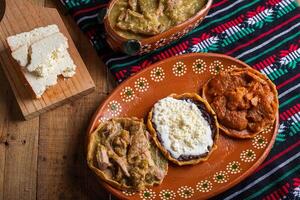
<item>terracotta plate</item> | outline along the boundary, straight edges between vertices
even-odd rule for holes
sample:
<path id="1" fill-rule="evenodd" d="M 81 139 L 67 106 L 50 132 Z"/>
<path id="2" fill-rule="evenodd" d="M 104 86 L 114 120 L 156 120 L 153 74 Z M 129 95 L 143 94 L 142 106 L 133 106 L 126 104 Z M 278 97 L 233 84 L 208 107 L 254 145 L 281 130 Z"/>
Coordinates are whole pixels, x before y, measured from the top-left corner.
<path id="1" fill-rule="evenodd" d="M 241 140 L 229 138 L 221 133 L 217 144 L 217 148 L 212 154 L 207 161 L 194 166 L 190 166 L 180 167 L 170 164 L 168 174 L 161 185 L 134 194 L 129 192 L 122 192 L 115 189 L 104 183 L 105 188 L 118 197 L 124 199 L 161 199 L 165 200 L 170 199 L 205 199 L 218 194 L 226 190 L 235 185 L 252 173 L 266 157 L 270 150 L 274 142 L 277 130 L 278 122 L 278 115 L 275 124 L 262 132 L 252 139 Z M 130 78 L 115 89 L 97 111 L 93 118 L 88 131 L 90 133 L 98 125 L 99 121 L 108 119 L 117 116 L 135 116 L 144 119 L 154 103 L 160 99 L 165 97 L 172 93 L 196 92 L 199 93 L 203 84 L 208 80 L 221 71 L 227 71 L 237 67 L 249 67 L 244 63 L 233 58 L 218 54 L 204 53 L 206 54 L 189 54 L 175 57 L 162 61 L 151 66 Z"/>

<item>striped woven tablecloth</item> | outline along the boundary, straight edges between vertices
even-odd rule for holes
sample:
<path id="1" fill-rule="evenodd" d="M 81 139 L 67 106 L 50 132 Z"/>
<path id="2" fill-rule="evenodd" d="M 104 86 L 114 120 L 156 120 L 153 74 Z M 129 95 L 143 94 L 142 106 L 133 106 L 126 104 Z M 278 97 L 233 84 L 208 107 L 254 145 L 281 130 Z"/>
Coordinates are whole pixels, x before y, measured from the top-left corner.
<path id="1" fill-rule="evenodd" d="M 105 52 L 104 61 L 119 83 L 128 77 L 153 63 L 172 56 L 192 52 L 212 52 L 225 54 L 239 59 L 247 63 L 254 68 L 267 75 L 276 85 L 279 93 L 280 125 L 276 141 L 268 157 L 255 173 L 233 188 L 214 198 L 215 199 L 236 199 L 240 200 L 261 199 L 300 199 L 300 9 L 295 0 L 215 0 L 209 14 L 201 24 L 181 39 L 148 54 L 143 56 L 128 56 L 110 52 L 105 40 L 104 27 L 97 22 L 98 10 L 107 6 L 107 0 L 61 0 L 78 25 L 87 36 L 100 56 Z"/>

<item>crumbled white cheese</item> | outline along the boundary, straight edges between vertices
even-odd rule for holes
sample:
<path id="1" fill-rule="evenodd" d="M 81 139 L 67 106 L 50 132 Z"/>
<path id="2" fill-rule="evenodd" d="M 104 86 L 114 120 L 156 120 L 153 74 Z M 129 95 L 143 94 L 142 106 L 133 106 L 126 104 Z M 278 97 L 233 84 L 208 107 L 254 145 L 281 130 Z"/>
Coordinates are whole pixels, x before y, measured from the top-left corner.
<path id="1" fill-rule="evenodd" d="M 160 100 L 154 105 L 152 121 L 155 125 L 156 129 L 160 136 L 162 141 L 162 144 L 166 150 L 168 150 L 175 159 L 179 158 L 182 155 L 200 155 L 206 153 L 213 144 L 212 131 L 209 124 L 205 119 L 202 114 L 202 113 L 195 104 L 190 101 L 182 100 L 178 100 L 171 97 L 167 97 Z"/>

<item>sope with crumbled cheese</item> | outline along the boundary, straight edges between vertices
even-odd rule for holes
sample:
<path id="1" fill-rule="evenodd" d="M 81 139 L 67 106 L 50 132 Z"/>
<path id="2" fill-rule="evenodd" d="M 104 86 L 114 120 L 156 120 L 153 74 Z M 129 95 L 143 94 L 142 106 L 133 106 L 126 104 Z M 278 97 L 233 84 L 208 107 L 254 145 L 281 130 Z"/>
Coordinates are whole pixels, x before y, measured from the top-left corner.
<path id="1" fill-rule="evenodd" d="M 154 105 L 153 112 L 152 122 L 155 124 L 156 130 L 159 134 L 162 141 L 161 142 L 165 149 L 169 151 L 172 156 L 176 159 L 183 155 L 190 155 L 195 156 L 199 155 L 204 154 L 210 151 L 210 147 L 212 147 L 213 143 L 212 131 L 209 122 L 204 118 L 202 113 L 200 109 L 192 101 L 188 100 L 179 100 L 171 97 L 167 97 L 160 100 Z"/>

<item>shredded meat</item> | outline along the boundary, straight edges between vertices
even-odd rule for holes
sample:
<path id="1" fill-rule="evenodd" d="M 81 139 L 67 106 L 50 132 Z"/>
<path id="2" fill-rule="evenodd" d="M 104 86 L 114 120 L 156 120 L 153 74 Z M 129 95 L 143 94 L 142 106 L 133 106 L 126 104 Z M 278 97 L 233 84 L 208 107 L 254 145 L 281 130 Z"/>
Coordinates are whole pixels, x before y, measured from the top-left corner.
<path id="1" fill-rule="evenodd" d="M 152 36 L 160 33 L 168 29 L 173 26 L 185 21 L 194 15 L 205 5 L 206 1 L 198 0 L 119 0 L 111 10 L 112 15 L 116 15 L 115 26 L 117 31 L 120 30 L 123 32 L 133 33 L 140 36 Z"/>
<path id="2" fill-rule="evenodd" d="M 128 2 L 130 9 L 134 10 L 132 11 L 137 11 L 137 0 L 128 0 Z"/>
<path id="3" fill-rule="evenodd" d="M 266 81 L 254 74 L 248 71 L 236 71 L 229 73 L 221 73 L 209 81 L 207 95 L 212 107 L 215 111 L 221 123 L 226 127 L 240 131 L 246 129 L 252 132 L 257 132 L 262 130 L 266 124 L 268 124 L 274 120 L 276 111 L 276 97 L 271 87 Z"/>
<path id="4" fill-rule="evenodd" d="M 164 1 L 166 0 L 159 0 L 158 7 L 156 12 L 157 16 L 162 16 L 163 14 L 163 12 L 165 8 Z"/>
<path id="5" fill-rule="evenodd" d="M 178 4 L 177 0 L 167 0 L 166 2 L 167 6 L 170 10 L 174 9 L 177 4 Z"/>
<path id="6" fill-rule="evenodd" d="M 103 145 L 99 144 L 98 146 L 98 150 L 96 156 L 99 168 L 103 170 L 109 167 L 110 165 L 111 167 L 111 164 L 108 157 L 106 149 Z"/>
<path id="7" fill-rule="evenodd" d="M 227 101 L 225 96 L 216 96 L 212 102 L 211 101 L 211 105 L 214 110 L 217 114 L 218 118 L 221 119 L 221 120 L 225 118 L 226 114 L 226 103 Z"/>
<path id="8" fill-rule="evenodd" d="M 139 121 L 127 120 L 119 121 L 111 120 L 98 132 L 100 143 L 98 145 L 95 157 L 98 164 L 99 169 L 104 170 L 110 170 L 111 176 L 115 181 L 125 185 L 129 185 L 138 190 L 143 189 L 146 183 L 151 185 L 155 181 L 163 179 L 166 174 L 165 168 L 163 168 L 157 164 L 159 156 L 158 154 L 153 154 L 150 152 L 156 152 L 158 149 L 151 149 L 152 147 L 149 142 L 149 137 L 144 124 Z"/>
<path id="9" fill-rule="evenodd" d="M 237 87 L 233 89 L 235 90 L 230 90 L 229 92 L 225 94 L 228 98 L 226 99 L 228 100 L 227 104 L 227 108 L 232 111 L 240 109 L 248 109 L 250 105 L 249 103 L 244 97 L 247 93 L 247 89 L 244 87 Z"/>
<path id="10" fill-rule="evenodd" d="M 248 120 L 246 118 L 247 112 L 245 110 L 241 111 L 235 111 L 227 110 L 226 113 L 225 117 L 221 120 L 221 123 L 226 125 L 227 127 L 241 131 L 242 130 L 246 129 L 247 127 Z"/>
<path id="11" fill-rule="evenodd" d="M 212 107 L 215 111 L 221 123 L 225 125 L 230 128 L 233 128 L 238 130 L 242 130 L 246 128 L 247 126 L 246 112 L 244 111 L 236 111 L 227 109 L 226 104 L 229 105 L 225 96 L 217 96 L 212 103 Z"/>
<path id="12" fill-rule="evenodd" d="M 260 111 L 257 106 L 255 106 L 248 110 L 247 117 L 247 119 L 251 122 L 258 122 L 263 120 L 263 115 Z"/>
<path id="13" fill-rule="evenodd" d="M 140 13 L 130 9 L 126 9 L 128 10 L 123 10 L 120 12 L 120 16 L 118 17 L 118 21 L 116 25 L 119 28 L 123 30 L 129 30 L 134 33 L 138 33 L 146 35 L 153 35 L 157 34 L 161 32 L 160 28 L 160 24 L 156 16 L 154 15 L 144 14 L 146 15 L 140 14 Z M 136 24 L 133 27 L 132 24 Z"/>
<path id="14" fill-rule="evenodd" d="M 129 143 L 129 132 L 125 130 L 121 130 L 120 134 L 118 136 L 120 137 L 115 137 L 113 140 L 112 145 L 114 146 L 114 150 L 118 155 L 119 156 L 125 156 L 127 152 L 127 147 Z"/>

